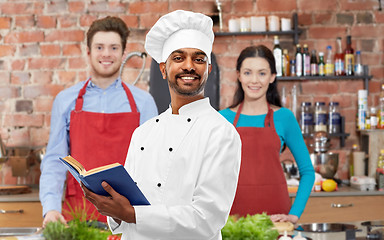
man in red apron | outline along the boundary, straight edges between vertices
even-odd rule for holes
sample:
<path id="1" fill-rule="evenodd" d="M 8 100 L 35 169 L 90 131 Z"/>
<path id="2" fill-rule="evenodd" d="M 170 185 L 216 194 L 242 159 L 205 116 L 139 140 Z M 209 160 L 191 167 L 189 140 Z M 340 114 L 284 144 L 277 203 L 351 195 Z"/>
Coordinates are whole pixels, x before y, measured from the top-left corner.
<path id="1" fill-rule="evenodd" d="M 86 170 L 116 162 L 124 165 L 127 152 L 133 131 L 142 123 L 157 114 L 157 109 L 154 101 L 150 94 L 135 87 L 124 84 L 119 77 L 119 71 L 129 31 L 126 25 L 121 19 L 114 17 L 107 17 L 96 21 L 91 25 L 87 34 L 88 54 L 91 67 L 91 78 L 59 93 L 52 107 L 52 114 L 50 138 L 46 154 L 41 165 L 40 192 L 40 197 L 43 207 L 44 220 L 43 227 L 48 222 L 58 220 L 62 222 L 72 219 L 74 213 L 78 215 L 85 212 L 87 219 L 97 219 L 105 222 L 106 218 L 98 213 L 96 209 L 83 196 L 83 192 L 78 182 L 68 173 L 68 177 L 62 214 L 61 213 L 61 196 L 64 183 L 67 173 L 64 166 L 58 161 L 58 157 L 63 157 L 70 154 L 74 157 L 84 166 Z"/>
<path id="2" fill-rule="evenodd" d="M 237 214 L 241 216 L 251 215 L 266 212 L 270 215 L 273 214 L 288 214 L 291 207 L 290 201 L 285 178 L 280 165 L 279 155 L 280 151 L 280 139 L 275 130 L 273 118 L 273 111 L 268 105 L 268 111 L 263 128 L 253 127 L 238 127 L 236 128 L 242 140 L 242 160 L 239 177 L 237 190 L 234 202 L 231 210 L 231 214 Z M 241 102 L 237 111 L 235 119 L 233 123 L 236 127 L 243 105 Z"/>

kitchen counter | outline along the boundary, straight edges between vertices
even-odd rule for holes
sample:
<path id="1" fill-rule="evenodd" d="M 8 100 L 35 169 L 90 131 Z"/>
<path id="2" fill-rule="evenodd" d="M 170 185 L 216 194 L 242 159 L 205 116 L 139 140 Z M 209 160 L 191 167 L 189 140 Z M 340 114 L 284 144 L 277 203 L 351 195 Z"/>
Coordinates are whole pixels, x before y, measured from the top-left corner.
<path id="1" fill-rule="evenodd" d="M 339 187 L 337 191 L 331 192 L 323 192 L 325 191 L 317 192 L 312 192 L 310 196 L 311 197 L 330 197 L 349 196 L 384 196 L 384 191 L 379 191 L 375 190 L 371 191 L 361 191 L 357 189 L 347 186 L 341 186 L 343 187 Z M 291 197 L 295 197 L 297 193 L 290 193 L 289 196 Z"/>
<path id="2" fill-rule="evenodd" d="M 30 193 L 19 194 L 1 195 L 0 196 L 0 202 L 36 202 L 40 201 L 39 198 L 39 191 L 38 187 L 34 186 L 33 186 Z"/>

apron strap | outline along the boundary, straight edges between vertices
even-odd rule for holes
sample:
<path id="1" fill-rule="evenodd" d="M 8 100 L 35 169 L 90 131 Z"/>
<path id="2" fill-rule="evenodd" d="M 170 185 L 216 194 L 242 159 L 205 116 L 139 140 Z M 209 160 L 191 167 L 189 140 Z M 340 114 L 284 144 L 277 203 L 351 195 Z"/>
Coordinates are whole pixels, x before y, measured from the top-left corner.
<path id="1" fill-rule="evenodd" d="M 83 99 L 83 95 L 84 95 L 86 91 L 86 86 L 87 88 L 89 81 L 92 79 L 88 79 L 84 85 L 79 92 L 78 96 L 76 100 L 75 111 L 78 112 L 82 110 L 84 100 Z M 135 103 L 134 98 L 131 92 L 124 82 L 122 82 L 122 85 L 125 91 L 130 104 L 131 110 L 131 112 L 137 113 L 137 108 Z"/>
<path id="2" fill-rule="evenodd" d="M 269 104 L 270 103 L 267 103 L 268 107 L 268 112 L 265 118 L 264 125 L 264 126 L 273 127 L 274 127 L 273 118 L 273 111 Z M 236 127 L 242 110 L 244 101 L 242 102 L 241 102 L 236 113 L 236 115 L 233 124 Z"/>

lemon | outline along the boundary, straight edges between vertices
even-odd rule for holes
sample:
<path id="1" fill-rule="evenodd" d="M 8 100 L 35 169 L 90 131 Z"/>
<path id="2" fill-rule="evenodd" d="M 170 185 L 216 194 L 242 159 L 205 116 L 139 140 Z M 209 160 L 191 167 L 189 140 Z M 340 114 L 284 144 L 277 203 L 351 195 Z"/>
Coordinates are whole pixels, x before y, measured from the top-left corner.
<path id="1" fill-rule="evenodd" d="M 334 180 L 330 179 L 327 179 L 322 182 L 322 189 L 327 192 L 331 192 L 336 190 L 337 186 L 337 184 Z"/>

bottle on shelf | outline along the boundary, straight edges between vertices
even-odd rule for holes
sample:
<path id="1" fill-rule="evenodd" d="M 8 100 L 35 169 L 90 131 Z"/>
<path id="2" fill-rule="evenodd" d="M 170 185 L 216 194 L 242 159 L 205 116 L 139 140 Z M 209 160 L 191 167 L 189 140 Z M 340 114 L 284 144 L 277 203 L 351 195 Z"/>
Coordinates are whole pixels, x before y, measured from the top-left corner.
<path id="1" fill-rule="evenodd" d="M 377 129 L 378 125 L 378 119 L 377 108 L 373 106 L 370 109 L 370 125 L 371 129 Z"/>
<path id="2" fill-rule="evenodd" d="M 325 104 L 325 102 L 315 102 L 314 124 L 314 132 L 317 132 L 322 131 L 327 132 L 327 110 Z"/>
<path id="3" fill-rule="evenodd" d="M 354 68 L 354 74 L 358 76 L 362 76 L 364 74 L 363 69 L 363 67 L 361 57 L 361 53 L 360 51 L 356 51 L 355 65 Z"/>
<path id="4" fill-rule="evenodd" d="M 311 102 L 303 102 L 301 103 L 300 120 L 300 125 L 302 134 L 311 134 L 313 131 L 313 113 L 312 106 Z"/>
<path id="5" fill-rule="evenodd" d="M 331 102 L 329 103 L 328 118 L 328 133 L 333 134 L 342 132 L 341 131 L 341 117 L 339 107 L 339 102 Z"/>
<path id="6" fill-rule="evenodd" d="M 278 36 L 274 36 L 274 43 L 273 54 L 275 59 L 276 71 L 276 76 L 278 77 L 282 76 L 282 70 L 283 52 L 281 46 L 280 48 L 279 40 Z"/>
<path id="7" fill-rule="evenodd" d="M 376 175 L 377 189 L 380 191 L 384 191 L 384 149 L 381 149 L 380 152 L 377 165 L 376 171 Z"/>
<path id="8" fill-rule="evenodd" d="M 303 66 L 302 67 L 303 62 L 303 58 L 301 50 L 301 46 L 302 45 L 298 44 L 296 46 L 296 52 L 295 56 L 296 64 L 296 76 L 300 77 L 302 76 Z"/>
<path id="9" fill-rule="evenodd" d="M 333 76 L 334 74 L 334 70 L 333 57 L 332 48 L 329 44 L 329 46 L 327 46 L 325 66 L 325 75 L 328 76 Z"/>
<path id="10" fill-rule="evenodd" d="M 310 76 L 311 74 L 310 56 L 307 43 L 306 45 L 305 43 L 303 46 L 303 76 Z"/>
<path id="11" fill-rule="evenodd" d="M 336 44 L 337 42 L 337 48 L 336 53 L 334 57 L 335 73 L 336 76 L 340 76 L 345 75 L 345 69 L 344 64 L 345 58 L 344 54 L 342 50 L 341 41 L 341 37 L 337 37 Z"/>
<path id="12" fill-rule="evenodd" d="M 318 75 L 321 76 L 325 76 L 325 67 L 324 58 L 324 54 L 323 52 L 319 52 L 319 56 L 318 69 Z"/>
<path id="13" fill-rule="evenodd" d="M 364 130 L 366 125 L 365 126 L 365 121 L 368 108 L 368 91 L 364 89 L 365 90 L 358 90 L 358 106 L 357 119 L 357 123 L 356 125 L 358 130 Z"/>
<path id="14" fill-rule="evenodd" d="M 296 76 L 296 61 L 297 60 L 293 59 L 291 60 L 290 61 L 290 75 L 292 76 Z"/>
<path id="15" fill-rule="evenodd" d="M 347 46 L 344 52 L 345 56 L 345 72 L 347 76 L 355 75 L 354 74 L 354 50 L 351 45 L 351 37 L 349 34 L 346 39 Z"/>
<path id="16" fill-rule="evenodd" d="M 380 129 L 384 129 L 384 83 L 382 84 L 381 85 L 381 89 L 379 99 L 379 109 L 378 114 L 379 118 L 378 121 L 378 126 Z"/>
<path id="17" fill-rule="evenodd" d="M 312 50 L 311 55 L 310 63 L 311 69 L 311 76 L 317 76 L 318 74 L 318 66 L 316 50 Z"/>
<path id="18" fill-rule="evenodd" d="M 289 50 L 285 49 L 283 51 L 283 55 L 282 72 L 283 76 L 288 76 L 292 75 L 290 73 L 290 60 L 289 56 L 288 51 Z"/>
<path id="19" fill-rule="evenodd" d="M 293 113 L 296 119 L 297 119 L 297 89 L 296 85 L 293 85 L 291 92 L 292 99 L 291 102 L 291 110 Z"/>
<path id="20" fill-rule="evenodd" d="M 371 113 L 369 109 L 366 110 L 365 119 L 365 128 L 363 129 L 371 129 Z"/>

